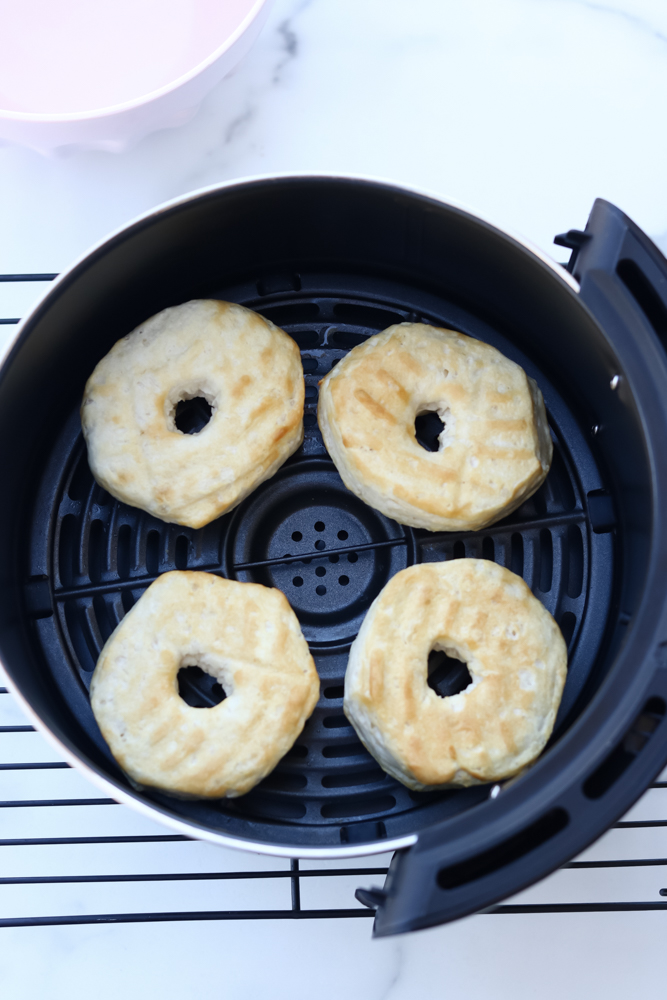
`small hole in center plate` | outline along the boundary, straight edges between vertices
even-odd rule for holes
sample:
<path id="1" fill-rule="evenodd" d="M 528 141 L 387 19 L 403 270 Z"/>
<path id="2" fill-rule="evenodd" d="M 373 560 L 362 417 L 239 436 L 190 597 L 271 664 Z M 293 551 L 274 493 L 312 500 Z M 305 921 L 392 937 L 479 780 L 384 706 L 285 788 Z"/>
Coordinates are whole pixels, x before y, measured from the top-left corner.
<path id="1" fill-rule="evenodd" d="M 344 530 L 340 530 L 337 534 L 338 539 L 342 541 L 347 540 L 348 536 L 348 532 Z"/>
<path id="2" fill-rule="evenodd" d="M 321 550 L 325 548 L 325 544 L 327 544 L 323 541 L 325 540 L 319 539 L 315 542 L 315 547 L 317 550 Z"/>
<path id="3" fill-rule="evenodd" d="M 350 582 L 348 577 L 346 575 L 342 575 L 339 579 L 339 584 L 343 586 L 347 586 Z"/>
<path id="4" fill-rule="evenodd" d="M 302 540 L 302 533 L 298 531 L 294 531 L 291 536 L 293 541 L 298 541 Z"/>
<path id="5" fill-rule="evenodd" d="M 316 587 L 316 593 L 320 596 L 324 596 L 326 593 L 326 588 L 324 585 L 320 585 Z"/>
<path id="6" fill-rule="evenodd" d="M 325 526 L 324 522 L 320 521 L 319 521 L 315 523 L 314 527 L 316 531 L 321 532 L 325 530 Z"/>
<path id="7" fill-rule="evenodd" d="M 297 576 L 293 578 L 293 585 L 297 587 L 301 587 L 303 584 L 303 579 L 299 576 Z"/>
<path id="8" fill-rule="evenodd" d="M 322 577 L 326 575 L 326 568 L 323 566 L 318 566 L 315 572 L 318 577 Z"/>

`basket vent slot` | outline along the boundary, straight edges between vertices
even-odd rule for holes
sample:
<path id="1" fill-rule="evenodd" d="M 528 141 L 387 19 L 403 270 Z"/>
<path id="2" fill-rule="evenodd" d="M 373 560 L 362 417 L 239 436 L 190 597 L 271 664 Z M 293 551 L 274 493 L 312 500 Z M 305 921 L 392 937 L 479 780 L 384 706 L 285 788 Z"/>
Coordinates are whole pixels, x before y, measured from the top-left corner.
<path id="1" fill-rule="evenodd" d="M 343 798 L 323 805 L 320 810 L 323 818 L 343 818 L 388 812 L 396 806 L 396 798 L 390 794 L 382 796 L 372 796 L 356 797 L 348 799 Z"/>
<path id="2" fill-rule="evenodd" d="M 160 533 L 156 530 L 152 530 L 148 532 L 146 539 L 146 545 L 145 560 L 147 573 L 152 576 L 157 575 L 159 568 L 160 542 Z"/>
<path id="3" fill-rule="evenodd" d="M 68 630 L 72 640 L 72 644 L 80 666 L 83 671 L 90 673 L 95 669 L 98 651 L 87 627 L 85 609 L 72 604 L 66 607 L 65 616 Z"/>
<path id="4" fill-rule="evenodd" d="M 102 578 L 106 563 L 106 549 L 105 528 L 103 522 L 98 519 L 91 521 L 88 548 L 88 569 L 89 577 L 92 583 L 99 583 Z"/>
<path id="5" fill-rule="evenodd" d="M 103 642 L 107 641 L 114 629 L 115 625 L 111 618 L 106 600 L 103 595 L 96 595 L 93 599 L 93 609 L 99 631 Z"/>
<path id="6" fill-rule="evenodd" d="M 365 342 L 368 338 L 370 334 L 341 330 L 337 330 L 329 334 L 327 341 L 329 345 L 344 349 L 351 349 Z"/>
<path id="7" fill-rule="evenodd" d="M 279 770 L 274 770 L 268 777 L 263 780 L 260 787 L 263 789 L 272 789 L 277 791 L 296 792 L 301 791 L 307 786 L 307 779 L 305 775 L 298 773 L 292 773 Z"/>
<path id="8" fill-rule="evenodd" d="M 628 731 L 619 743 L 586 781 L 583 786 L 584 794 L 591 799 L 601 798 L 615 783 L 645 747 L 660 723 L 666 712 L 667 706 L 661 697 L 653 697 L 648 700 Z"/>
<path id="9" fill-rule="evenodd" d="M 119 527 L 117 542 L 117 552 L 116 556 L 117 572 L 120 579 L 125 580 L 129 578 L 132 566 L 132 527 L 128 524 L 124 524 Z"/>
<path id="10" fill-rule="evenodd" d="M 294 801 L 286 797 L 279 797 L 279 793 L 272 794 L 268 792 L 264 793 L 260 790 L 251 792 L 244 799 L 244 804 L 248 813 L 260 817 L 265 817 L 272 821 L 297 821 L 305 817 L 307 809 L 304 803 Z M 220 803 L 221 808 L 226 807 L 224 798 Z"/>
<path id="11" fill-rule="evenodd" d="M 133 595 L 131 590 L 124 589 L 121 595 L 121 599 L 122 607 L 125 614 L 131 609 L 135 602 L 135 599 Z"/>
<path id="12" fill-rule="evenodd" d="M 581 593 L 583 584 L 584 564 L 583 542 L 581 532 L 577 525 L 569 525 L 567 534 L 568 574 L 567 593 L 570 598 L 577 598 Z"/>
<path id="13" fill-rule="evenodd" d="M 334 305 L 333 312 L 337 320 L 350 324 L 378 330 L 382 330 L 394 324 L 401 324 L 404 320 L 404 316 L 379 307 L 350 303 L 339 303 Z"/>
<path id="14" fill-rule="evenodd" d="M 569 815 L 563 808 L 555 808 L 523 830 L 487 851 L 458 863 L 439 870 L 437 878 L 438 885 L 443 889 L 448 890 L 454 889 L 484 877 L 520 859 L 540 846 L 562 831 L 569 824 Z"/>
<path id="15" fill-rule="evenodd" d="M 567 611 L 562 614 L 560 625 L 561 629 L 566 645 L 569 649 L 576 625 L 576 616 L 571 611 Z"/>
<path id="16" fill-rule="evenodd" d="M 351 744 L 338 744 L 329 746 L 325 746 L 322 750 L 323 757 L 328 758 L 338 758 L 362 756 L 370 758 L 370 756 L 359 740 Z"/>
<path id="17" fill-rule="evenodd" d="M 320 343 L 320 336 L 318 332 L 314 330 L 307 330 L 303 331 L 292 331 L 290 335 L 295 342 L 296 342 L 300 349 L 310 349 L 317 348 Z M 304 364 L 304 370 L 313 370 L 311 369 L 307 369 Z"/>
<path id="18" fill-rule="evenodd" d="M 310 322 L 318 317 L 320 313 L 319 307 L 316 303 L 310 302 L 301 302 L 297 303 L 283 304 L 272 306 L 266 306 L 262 308 L 262 315 L 277 325 L 280 326 Z M 291 335 L 294 339 L 295 335 L 292 331 Z"/>
<path id="19" fill-rule="evenodd" d="M 524 551 L 523 538 L 519 533 L 514 533 L 511 537 L 510 562 L 510 568 L 512 572 L 519 576 L 523 576 L 524 566 Z"/>
<path id="20" fill-rule="evenodd" d="M 76 515 L 68 514 L 62 519 L 59 540 L 59 573 L 61 586 L 70 586 L 73 582 L 75 574 L 78 568 L 77 531 L 78 525 Z"/>
<path id="21" fill-rule="evenodd" d="M 325 717 L 323 720 L 324 727 L 328 729 L 332 729 L 351 728 L 351 724 L 346 717 L 346 715 L 340 715 Z"/>
<path id="22" fill-rule="evenodd" d="M 83 502 L 87 497 L 91 488 L 91 475 L 88 464 L 86 454 L 78 462 L 72 474 L 71 479 L 67 488 L 67 492 L 71 500 L 77 502 Z"/>
<path id="23" fill-rule="evenodd" d="M 322 786 L 326 788 L 345 788 L 355 786 L 374 784 L 386 780 L 388 776 L 379 768 L 351 773 L 335 774 L 337 773 L 325 775 L 321 780 Z"/>
<path id="24" fill-rule="evenodd" d="M 550 593 L 553 579 L 553 541 L 551 532 L 547 529 L 540 530 L 539 565 L 539 588 L 542 593 Z"/>
<path id="25" fill-rule="evenodd" d="M 567 511 L 576 509 L 576 500 L 571 477 L 559 447 L 554 447 L 551 469 L 547 481 L 562 509 Z"/>
<path id="26" fill-rule="evenodd" d="M 177 570 L 185 570 L 188 564 L 189 542 L 189 538 L 184 535 L 179 535 L 176 540 L 174 554 L 174 562 Z"/>

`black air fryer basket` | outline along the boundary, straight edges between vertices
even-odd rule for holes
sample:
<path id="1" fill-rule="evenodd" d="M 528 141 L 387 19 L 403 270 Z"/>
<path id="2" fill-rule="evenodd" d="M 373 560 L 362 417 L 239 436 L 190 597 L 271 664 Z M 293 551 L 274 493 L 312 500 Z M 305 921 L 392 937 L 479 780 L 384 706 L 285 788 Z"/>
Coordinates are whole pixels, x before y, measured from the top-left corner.
<path id="1" fill-rule="evenodd" d="M 653 244 L 614 205 L 596 202 L 585 232 L 571 232 L 557 241 L 572 249 L 571 272 L 467 212 L 420 193 L 365 180 L 319 177 L 282 177 L 229 184 L 174 203 L 117 233 L 62 276 L 23 325 L 0 374 L 0 463 L 5 483 L 0 495 L 0 652 L 13 687 L 44 732 L 106 792 L 189 835 L 266 853 L 316 858 L 396 850 L 385 888 L 359 891 L 360 900 L 377 908 L 376 933 L 388 934 L 440 923 L 490 906 L 567 861 L 616 820 L 651 782 L 667 758 L 667 619 L 667 462 L 667 263 Z M 393 574 L 412 563 L 464 557 L 490 558 L 520 574 L 557 620 L 569 646 L 569 676 L 553 737 L 542 758 L 525 775 L 504 784 L 415 794 L 386 775 L 358 742 L 341 709 L 348 649 L 372 600 Z M 267 779 L 241 799 L 191 803 L 131 787 L 112 759 L 91 714 L 87 687 L 102 643 L 151 581 L 167 570 L 187 567 L 281 588 L 298 616 L 322 677 L 322 698 L 296 745 Z M 305 442 L 298 452 L 235 510 L 199 531 L 164 523 L 112 499 L 91 478 L 77 412 L 87 376 L 116 340 L 166 306 L 205 296 L 240 302 L 284 327 L 301 347 L 306 383 Z M 513 515 L 481 532 L 434 533 L 406 528 L 382 516 L 346 490 L 322 443 L 316 420 L 318 382 L 349 349 L 388 325 L 406 320 L 450 327 L 495 345 L 536 379 L 544 395 L 554 441 L 554 463 L 544 486 Z M 187 701 L 214 704 L 216 692 L 190 672 Z M 454 691 L 456 680 L 442 667 L 433 683 L 443 695 Z"/>

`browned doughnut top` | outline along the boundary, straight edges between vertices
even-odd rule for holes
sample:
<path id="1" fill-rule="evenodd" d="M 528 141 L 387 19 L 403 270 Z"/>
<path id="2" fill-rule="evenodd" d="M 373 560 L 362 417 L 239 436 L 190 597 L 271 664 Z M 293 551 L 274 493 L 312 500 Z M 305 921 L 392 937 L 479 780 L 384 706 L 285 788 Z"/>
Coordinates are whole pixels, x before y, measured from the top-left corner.
<path id="1" fill-rule="evenodd" d="M 568 653 L 559 627 L 520 577 L 488 560 L 462 559 L 411 566 L 395 575 L 375 600 L 351 649 L 345 681 L 344 710 L 364 744 L 387 772 L 415 790 L 451 783 L 463 785 L 506 778 L 520 771 L 540 754 L 551 734 L 566 677 Z M 473 682 L 462 693 L 442 698 L 427 685 L 427 661 L 432 649 L 441 649 L 466 663 Z"/>
<path id="2" fill-rule="evenodd" d="M 347 487 L 371 506 L 401 523 L 432 530 L 475 530 L 497 521 L 515 509 L 540 486 L 548 472 L 553 451 L 541 391 L 519 366 L 491 346 L 460 333 L 420 324 L 396 324 L 353 349 L 321 382 L 318 417 L 325 444 Z M 445 425 L 437 453 L 422 449 L 415 437 L 415 417 L 426 411 L 436 411 Z"/>
<path id="3" fill-rule="evenodd" d="M 300 734 L 319 697 L 319 677 L 295 615 L 282 592 L 255 584 L 231 581 L 203 572 L 176 571 L 161 575 L 145 592 L 115 630 L 101 652 L 91 683 L 91 704 L 100 729 L 118 763 L 136 783 L 194 797 L 241 796 L 272 771 Z M 177 678 L 180 667 L 197 665 L 216 678 L 228 696 L 212 708 L 192 708 L 179 696 Z"/>
<path id="4" fill-rule="evenodd" d="M 118 499 L 168 521 L 199 528 L 229 510 L 274 473 L 299 446 L 303 438 L 304 379 L 298 346 L 287 334 L 259 315 L 238 305 L 212 300 L 196 300 L 161 311 L 118 342 L 96 367 L 86 385 L 81 413 L 90 466 L 98 482 Z M 183 434 L 174 423 L 178 401 L 204 397 L 213 411 L 210 420 L 199 433 Z"/>

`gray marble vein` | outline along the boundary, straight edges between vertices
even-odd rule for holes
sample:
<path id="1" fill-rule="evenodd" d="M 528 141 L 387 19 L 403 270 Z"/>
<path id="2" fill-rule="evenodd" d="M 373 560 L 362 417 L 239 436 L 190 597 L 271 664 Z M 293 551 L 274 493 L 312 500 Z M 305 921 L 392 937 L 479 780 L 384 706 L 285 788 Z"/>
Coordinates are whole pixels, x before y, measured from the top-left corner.
<path id="1" fill-rule="evenodd" d="M 406 939 L 399 938 L 392 941 L 391 955 L 392 967 L 391 977 L 382 993 L 378 995 L 377 1000 L 394 1000 L 396 993 L 396 989 L 402 985 L 400 981 L 404 966 L 404 948 L 403 941 Z"/>
<path id="2" fill-rule="evenodd" d="M 632 3 L 627 3 L 621 6 L 605 3 L 597 3 L 592 0 L 568 0 L 568 2 L 574 3 L 581 7 L 622 18 L 639 30 L 648 32 L 653 37 L 667 44 L 667 35 L 658 29 L 647 19 L 634 12 Z"/>

